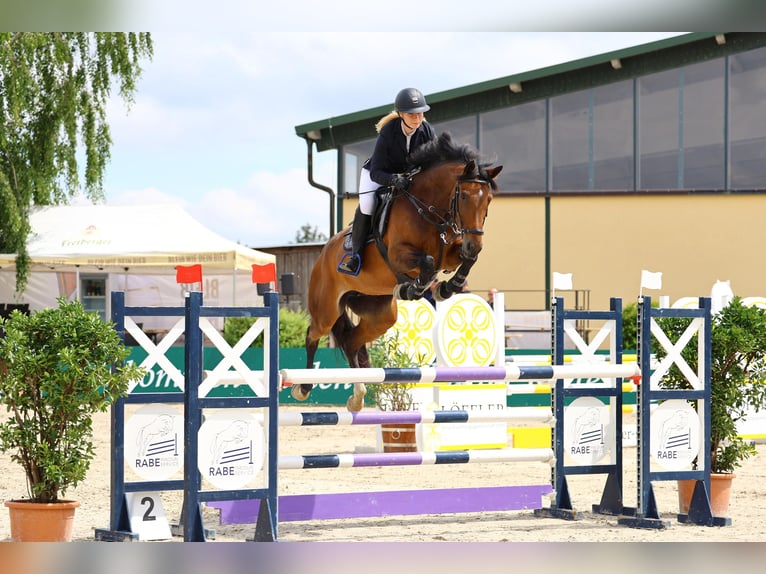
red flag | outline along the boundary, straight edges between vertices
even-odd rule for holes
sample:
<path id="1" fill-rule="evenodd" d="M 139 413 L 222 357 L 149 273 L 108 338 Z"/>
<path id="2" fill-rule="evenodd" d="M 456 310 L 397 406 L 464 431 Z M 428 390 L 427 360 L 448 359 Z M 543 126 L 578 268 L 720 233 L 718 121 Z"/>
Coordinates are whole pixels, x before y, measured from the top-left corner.
<path id="1" fill-rule="evenodd" d="M 252 264 L 252 283 L 268 283 L 276 281 L 276 268 L 275 263 L 269 263 L 265 265 Z"/>
<path id="2" fill-rule="evenodd" d="M 184 266 L 176 266 L 176 282 L 180 284 L 190 284 L 199 282 L 200 284 L 202 281 L 202 269 L 201 264 L 194 264 L 196 265 Z"/>

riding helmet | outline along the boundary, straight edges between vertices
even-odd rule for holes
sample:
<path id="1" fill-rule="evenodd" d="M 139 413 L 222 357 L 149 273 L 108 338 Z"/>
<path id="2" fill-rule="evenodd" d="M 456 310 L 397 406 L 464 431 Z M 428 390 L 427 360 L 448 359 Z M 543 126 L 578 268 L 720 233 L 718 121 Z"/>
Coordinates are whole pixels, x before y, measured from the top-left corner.
<path id="1" fill-rule="evenodd" d="M 398 92 L 395 101 L 395 107 L 397 112 L 404 113 L 417 113 L 429 111 L 430 107 L 426 102 L 424 95 L 418 89 L 412 88 L 405 88 Z"/>

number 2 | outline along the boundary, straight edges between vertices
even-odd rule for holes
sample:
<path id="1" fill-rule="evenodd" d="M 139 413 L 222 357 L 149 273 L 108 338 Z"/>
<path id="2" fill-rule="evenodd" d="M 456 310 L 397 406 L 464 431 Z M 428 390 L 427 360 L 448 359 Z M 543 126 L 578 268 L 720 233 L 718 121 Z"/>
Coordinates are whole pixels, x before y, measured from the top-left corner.
<path id="1" fill-rule="evenodd" d="M 151 513 L 154 509 L 155 502 L 152 497 L 147 496 L 141 499 L 141 505 L 147 504 L 147 508 L 142 518 L 143 522 L 154 521 L 158 518 Z"/>

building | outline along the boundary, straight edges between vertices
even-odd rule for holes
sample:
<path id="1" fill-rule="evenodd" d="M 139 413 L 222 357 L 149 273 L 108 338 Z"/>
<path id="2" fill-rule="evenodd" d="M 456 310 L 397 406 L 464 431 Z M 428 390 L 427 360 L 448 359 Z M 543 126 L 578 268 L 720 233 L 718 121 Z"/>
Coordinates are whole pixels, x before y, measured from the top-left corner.
<path id="1" fill-rule="evenodd" d="M 760 268 L 759 248 L 766 242 L 766 232 L 760 220 L 766 209 L 766 33 L 693 33 L 425 96 L 432 108 L 426 115 L 437 131 L 450 131 L 455 139 L 473 144 L 504 167 L 486 224 L 485 247 L 469 279 L 473 291 L 501 288 L 510 309 L 548 309 L 552 272 L 571 273 L 579 296 L 593 308 L 606 308 L 612 296 L 634 301 L 639 292 L 642 269 L 663 273 L 663 288 L 648 295 L 668 295 L 672 301 L 685 296 L 708 295 L 716 280 L 729 280 L 737 296 L 766 296 L 766 272 Z M 355 205 L 359 170 L 374 146 L 374 123 L 393 108 L 389 104 L 295 127 L 309 147 L 309 181 L 324 193 L 328 188 L 313 181 L 311 171 L 312 153 L 333 150 L 338 154 L 337 222 L 350 221 Z"/>

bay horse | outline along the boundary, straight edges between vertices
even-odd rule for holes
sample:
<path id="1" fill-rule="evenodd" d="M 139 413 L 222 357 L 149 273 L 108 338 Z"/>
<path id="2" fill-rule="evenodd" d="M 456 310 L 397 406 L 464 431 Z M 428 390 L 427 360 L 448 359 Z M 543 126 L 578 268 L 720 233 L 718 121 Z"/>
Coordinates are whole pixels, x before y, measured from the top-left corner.
<path id="1" fill-rule="evenodd" d="M 331 332 L 337 345 L 341 348 L 351 367 L 370 367 L 367 344 L 385 333 L 397 320 L 397 299 L 413 300 L 421 297 L 437 277 L 449 277 L 439 281 L 434 291 L 435 300 L 444 300 L 461 291 L 470 270 L 483 246 L 483 226 L 496 186 L 495 179 L 503 167 L 479 162 L 479 153 L 466 144 L 456 144 L 446 131 L 436 139 L 422 146 L 411 155 L 411 182 L 407 192 L 383 189 L 373 221 L 373 243 L 367 242 L 362 252 L 362 269 L 356 277 L 337 271 L 338 264 L 348 249 L 344 243 L 350 231 L 350 226 L 331 237 L 321 251 L 310 275 L 308 298 L 310 321 L 306 336 L 307 368 L 313 368 L 314 356 L 321 338 Z M 364 385 L 356 384 L 347 404 L 348 411 L 361 411 L 366 391 Z M 313 384 L 301 384 L 292 386 L 291 395 L 298 400 L 307 400 Z"/>

